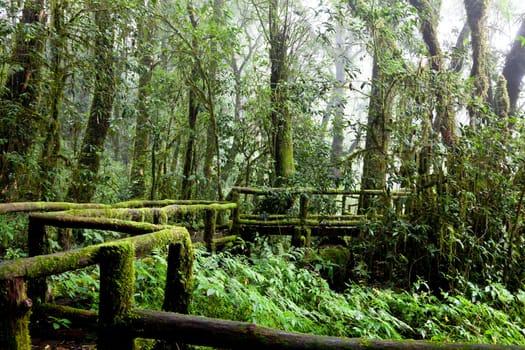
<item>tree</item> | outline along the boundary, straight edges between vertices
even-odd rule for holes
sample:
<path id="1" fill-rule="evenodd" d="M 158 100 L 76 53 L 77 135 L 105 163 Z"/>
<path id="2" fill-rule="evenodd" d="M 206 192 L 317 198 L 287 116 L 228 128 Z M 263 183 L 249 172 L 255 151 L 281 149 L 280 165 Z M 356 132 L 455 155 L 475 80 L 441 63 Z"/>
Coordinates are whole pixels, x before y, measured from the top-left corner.
<path id="1" fill-rule="evenodd" d="M 387 168 L 389 161 L 389 149 L 392 127 L 392 112 L 396 81 L 395 74 L 404 72 L 404 63 L 397 47 L 393 30 L 394 24 L 406 16 L 403 6 L 399 7 L 395 1 L 380 2 L 378 9 L 373 6 L 369 9 L 353 6 L 353 10 L 363 18 L 370 32 L 371 50 L 373 61 L 372 67 L 371 88 L 369 100 L 365 148 L 361 181 L 361 189 L 386 189 Z M 368 211 L 373 205 L 369 196 L 360 195 L 359 206 L 361 211 Z M 380 19 L 374 22 L 374 18 Z"/>
<path id="2" fill-rule="evenodd" d="M 437 31 L 439 12 L 438 10 L 440 1 L 418 0 L 410 0 L 410 4 L 417 10 L 420 21 L 420 30 L 427 49 L 431 68 L 437 76 L 444 73 L 444 62 L 443 53 L 438 38 Z M 437 106 L 436 121 L 433 123 L 435 131 L 440 133 L 444 144 L 450 146 L 454 143 L 455 135 L 455 120 L 454 111 L 452 110 L 451 101 L 448 97 L 447 86 L 443 86 L 441 90 L 437 89 L 438 92 L 436 97 L 438 101 Z"/>
<path id="3" fill-rule="evenodd" d="M 517 103 L 519 95 L 521 83 L 525 74 L 525 19 L 523 19 L 520 27 L 516 35 L 516 39 L 512 45 L 512 47 L 506 58 L 506 59 L 502 74 L 506 81 L 508 95 L 510 100 L 510 110 L 511 114 L 515 114 L 517 111 Z"/>
<path id="4" fill-rule="evenodd" d="M 464 0 L 464 3 L 467 15 L 467 21 L 471 31 L 472 57 L 472 67 L 470 76 L 473 80 L 474 90 L 472 98 L 473 102 L 469 108 L 470 122 L 471 128 L 475 129 L 477 124 L 480 122 L 475 104 L 480 105 L 487 102 L 488 98 L 489 83 L 489 79 L 487 75 L 487 22 L 488 0 Z"/>
<path id="5" fill-rule="evenodd" d="M 144 198 L 146 191 L 146 170 L 148 163 L 148 153 L 150 132 L 148 103 L 150 86 L 155 65 L 153 54 L 153 50 L 154 46 L 153 42 L 156 26 L 155 21 L 150 18 L 148 12 L 144 17 L 140 18 L 137 27 L 137 49 L 139 56 L 139 75 L 136 108 L 135 135 L 134 139 L 133 156 L 130 177 L 130 194 L 132 198 Z M 145 10 L 148 10 L 148 3 L 144 1 L 143 6 Z"/>
<path id="6" fill-rule="evenodd" d="M 60 120 L 62 113 L 64 95 L 67 77 L 67 70 L 65 66 L 67 44 L 66 40 L 67 34 L 65 15 L 68 5 L 68 1 L 54 0 L 50 4 L 50 31 L 49 50 L 50 54 L 49 61 L 49 66 L 51 78 L 47 104 L 47 124 L 44 128 L 45 130 L 45 139 L 40 157 L 40 180 L 37 185 L 39 189 L 37 191 L 39 199 L 46 199 L 50 196 L 58 195 L 52 191 L 54 185 L 56 181 L 57 170 L 61 152 L 61 137 L 60 133 L 61 129 Z"/>
<path id="7" fill-rule="evenodd" d="M 38 112 L 39 88 L 42 63 L 42 57 L 45 40 L 44 24 L 46 17 L 43 0 L 29 0 L 24 2 L 20 22 L 21 30 L 15 32 L 11 63 L 4 88 L 0 92 L 0 199 L 5 200 L 17 199 L 19 195 L 20 184 L 29 174 L 23 174 L 22 170 L 27 169 L 24 165 L 30 152 L 41 125 L 41 117 Z"/>
<path id="8" fill-rule="evenodd" d="M 288 88 L 290 64 L 288 55 L 289 45 L 289 41 L 291 36 L 292 24 L 291 8 L 288 0 L 269 0 L 268 15 L 268 28 L 267 39 L 269 44 L 270 74 L 271 105 L 270 118 L 272 126 L 271 142 L 274 165 L 274 186 L 282 186 L 287 184 L 288 180 L 293 174 L 295 170 L 293 151 L 292 116 L 289 110 L 287 92 Z"/>
<path id="9" fill-rule="evenodd" d="M 340 159 L 343 154 L 344 130 L 344 109 L 345 105 L 344 96 L 345 72 L 346 56 L 347 50 L 344 41 L 344 30 L 341 24 L 338 23 L 335 30 L 336 39 L 335 58 L 335 81 L 336 85 L 330 106 L 330 112 L 333 112 L 332 133 L 331 158 L 333 177 L 338 180 L 341 176 Z"/>
<path id="10" fill-rule="evenodd" d="M 97 30 L 94 34 L 94 61 L 97 66 L 95 73 L 93 96 L 89 113 L 89 117 L 77 163 L 73 171 L 72 181 L 68 191 L 67 197 L 78 202 L 89 202 L 93 197 L 96 188 L 101 156 L 104 150 L 104 144 L 110 125 L 116 86 L 115 69 L 115 60 L 113 50 L 115 27 L 111 5 L 106 1 L 102 1 L 93 8 L 95 25 Z"/>

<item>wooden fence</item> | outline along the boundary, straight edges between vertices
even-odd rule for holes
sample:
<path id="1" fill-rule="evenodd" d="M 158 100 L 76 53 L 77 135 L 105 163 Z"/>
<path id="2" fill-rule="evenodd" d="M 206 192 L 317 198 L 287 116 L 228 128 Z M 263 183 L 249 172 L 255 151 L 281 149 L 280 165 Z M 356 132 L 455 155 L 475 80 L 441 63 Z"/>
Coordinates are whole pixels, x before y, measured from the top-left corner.
<path id="1" fill-rule="evenodd" d="M 292 246 L 310 246 L 311 236 L 353 236 L 359 233 L 362 226 L 374 219 L 379 218 L 382 214 L 382 210 L 391 207 L 399 213 L 403 212 L 407 199 L 411 192 L 404 190 L 390 191 L 372 190 L 349 191 L 333 189 L 320 190 L 307 188 L 269 188 L 265 189 L 246 187 L 233 187 L 232 192 L 232 197 L 238 208 L 234 208 L 232 230 L 247 240 L 256 232 L 265 235 L 287 235 L 292 236 Z M 274 197 L 285 196 L 299 202 L 298 210 L 291 210 L 285 214 L 277 214 L 259 213 L 255 214 L 242 212 L 243 204 L 242 196 L 246 200 L 247 196 L 260 197 Z M 315 197 L 331 197 L 332 203 L 338 203 L 334 207 L 334 212 L 327 214 L 312 213 L 311 207 L 315 202 Z M 375 197 L 379 204 L 377 211 L 366 213 L 360 213 L 358 209 L 359 196 Z"/>
<path id="2" fill-rule="evenodd" d="M 189 233 L 184 227 L 170 226 L 162 222 L 170 211 L 177 212 L 182 209 L 138 208 L 134 209 L 109 207 L 85 209 L 77 206 L 73 211 L 30 214 L 28 231 L 29 247 L 32 257 L 0 263 L 0 348 L 4 350 L 31 350 L 29 324 L 36 317 L 53 316 L 92 325 L 97 328 L 97 350 L 135 350 L 135 338 L 156 339 L 160 341 L 159 349 L 178 348 L 182 343 L 234 349 L 383 349 L 525 349 L 519 346 L 511 346 L 464 344 L 448 344 L 418 341 L 390 341 L 328 337 L 279 331 L 249 323 L 214 319 L 187 315 L 192 289 L 192 246 Z M 71 271 L 93 265 L 100 265 L 100 284 L 98 313 L 74 308 L 45 303 L 46 282 L 44 277 Z M 143 310 L 133 307 L 134 283 L 135 274 L 133 262 L 135 258 L 149 253 L 156 247 L 169 245 L 167 276 L 165 282 L 164 311 Z M 79 249 L 55 253 L 48 252 L 46 226 L 109 230 L 134 235 L 111 242 Z M 214 217 L 213 211 L 230 210 L 231 206 L 217 206 L 199 208 L 213 213 L 206 217 Z M 44 210 L 42 204 L 35 207 L 18 205 L 23 211 Z M 158 223 L 130 221 L 130 218 L 157 220 Z M 17 211 L 0 205 L 0 213 Z M 64 208 L 63 204 L 50 206 L 57 208 Z"/>

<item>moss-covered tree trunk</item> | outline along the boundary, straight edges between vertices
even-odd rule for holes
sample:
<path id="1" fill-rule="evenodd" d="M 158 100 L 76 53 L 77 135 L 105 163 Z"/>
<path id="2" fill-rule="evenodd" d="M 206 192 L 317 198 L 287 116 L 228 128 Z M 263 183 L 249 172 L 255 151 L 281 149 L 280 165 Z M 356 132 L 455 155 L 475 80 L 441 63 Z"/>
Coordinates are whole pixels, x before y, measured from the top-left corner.
<path id="1" fill-rule="evenodd" d="M 370 97 L 368 115 L 366 139 L 362 178 L 361 185 L 361 189 L 384 189 L 386 186 L 386 176 L 388 160 L 388 149 L 390 141 L 391 117 L 392 97 L 391 93 L 387 88 L 385 77 L 381 67 L 382 63 L 386 58 L 381 56 L 390 50 L 380 37 L 376 42 L 374 51 L 372 79 L 372 87 Z M 361 211 L 365 212 L 374 206 L 373 199 L 369 196 L 361 195 L 359 201 L 359 207 Z"/>
<path id="2" fill-rule="evenodd" d="M 509 53 L 506 57 L 505 64 L 503 71 L 503 75 L 506 79 L 507 89 L 510 105 L 510 113 L 512 114 L 516 112 L 518 99 L 522 80 L 525 75 L 525 46 L 520 38 L 525 38 L 525 19 L 523 19 L 520 27 L 516 35 L 516 38 Z"/>
<path id="3" fill-rule="evenodd" d="M 437 73 L 443 72 L 444 68 L 443 53 L 439 41 L 437 31 L 439 14 L 438 10 L 439 6 L 428 0 L 410 0 L 411 5 L 417 10 L 420 21 L 420 30 L 424 40 L 428 53 L 431 69 Z M 437 102 L 436 111 L 436 119 L 434 123 L 435 131 L 441 134 L 442 140 L 445 145 L 450 146 L 455 143 L 455 120 L 451 102 L 448 98 L 447 87 L 443 86 L 441 89 L 437 89 L 436 98 Z"/>
<path id="4" fill-rule="evenodd" d="M 196 129 L 198 110 L 198 103 L 194 92 L 190 89 L 188 92 L 188 129 L 183 171 L 183 177 L 181 187 L 181 199 L 191 199 L 192 195 L 192 189 L 194 181 L 193 179 L 194 161 L 195 151 Z"/>
<path id="5" fill-rule="evenodd" d="M 475 129 L 478 123 L 480 123 L 479 116 L 479 112 L 475 106 L 487 102 L 489 86 L 489 80 L 487 74 L 487 22 L 488 0 L 464 0 L 464 3 L 467 15 L 467 21 L 471 30 L 472 54 L 472 67 L 470 75 L 473 80 L 474 86 L 473 97 L 472 95 L 473 103 L 469 106 L 470 124 L 471 128 Z"/>
<path id="6" fill-rule="evenodd" d="M 23 278 L 16 278 L 8 280 L 0 280 L 0 308 L 2 311 L 2 315 L 0 318 L 0 342 L 3 350 L 31 350 L 31 345 L 29 331 L 30 309 L 32 305 L 31 301 L 27 297 L 25 289 L 25 284 Z"/>
<path id="7" fill-rule="evenodd" d="M 340 159 L 343 154 L 344 130 L 344 112 L 345 106 L 344 95 L 345 73 L 346 51 L 343 34 L 343 28 L 341 24 L 337 24 L 336 29 L 335 67 L 335 83 L 337 84 L 334 91 L 329 112 L 332 116 L 332 137 L 331 154 L 332 174 L 337 181 L 341 176 L 342 170 L 340 164 Z"/>
<path id="8" fill-rule="evenodd" d="M 96 65 L 93 96 L 88 121 L 81 148 L 73 174 L 67 197 L 72 200 L 79 202 L 90 202 L 96 190 L 98 172 L 106 138 L 110 125 L 116 86 L 115 79 L 115 62 L 113 50 L 114 32 L 114 25 L 109 3 L 105 0 L 99 3 L 94 10 L 94 17 L 96 28 L 94 43 L 94 59 Z"/>
<path id="9" fill-rule="evenodd" d="M 210 64 L 207 88 L 207 101 L 209 116 L 209 127 L 207 130 L 207 140 L 206 153 L 204 163 L 204 175 L 206 179 L 206 185 L 205 196 L 212 196 L 214 182 L 216 183 L 217 199 L 223 200 L 221 172 L 221 165 L 219 151 L 219 138 L 217 126 L 217 118 L 216 97 L 219 92 L 219 83 L 217 73 L 219 59 L 218 40 L 217 35 L 220 31 L 223 23 L 223 14 L 224 0 L 213 0 L 213 20 L 215 32 L 211 41 L 211 60 Z M 213 169 L 215 166 L 215 173 Z"/>
<path id="10" fill-rule="evenodd" d="M 28 172 L 23 176 L 25 162 L 38 133 L 41 125 L 37 109 L 39 94 L 40 69 L 42 65 L 41 59 L 43 52 L 45 36 L 43 25 L 45 21 L 44 0 L 28 0 L 25 1 L 19 28 L 14 37 L 14 47 L 12 53 L 11 65 L 18 69 L 9 69 L 5 85 L 0 93 L 0 146 L 0 201 L 6 201 L 18 199 L 20 192 L 28 192 L 28 189 L 22 189 Z"/>
<path id="11" fill-rule="evenodd" d="M 136 105 L 137 110 L 132 164 L 130 178 L 130 194 L 132 198 L 144 198 L 146 191 L 146 176 L 148 164 L 148 151 L 150 132 L 149 122 L 148 102 L 150 86 L 154 65 L 152 53 L 155 24 L 153 21 L 143 17 L 139 22 L 137 30 L 138 34 L 137 39 L 138 50 L 140 57 L 140 72 L 138 86 L 138 93 Z M 144 6 L 147 6 L 145 2 Z"/>
<path id="12" fill-rule="evenodd" d="M 271 146 L 274 164 L 273 185 L 278 187 L 286 185 L 290 177 L 295 171 L 293 148 L 292 121 L 292 115 L 289 110 L 288 85 L 287 87 L 289 77 L 288 42 L 290 34 L 290 20 L 288 3 L 281 4 L 279 0 L 269 0 L 269 7 L 269 54 L 271 69 L 270 83 L 271 95 L 271 109 L 270 116 L 272 128 L 271 134 L 272 134 Z M 285 13 L 281 14 L 281 10 Z"/>
<path id="13" fill-rule="evenodd" d="M 64 15 L 67 5 L 67 1 L 52 0 L 50 4 L 50 14 L 51 38 L 49 42 L 50 60 L 50 72 L 52 81 L 50 85 L 50 92 L 48 95 L 48 118 L 46 134 L 40 159 L 40 177 L 38 195 L 39 200 L 47 199 L 54 196 L 53 189 L 56 179 L 57 170 L 61 149 L 61 141 L 60 132 L 61 128 L 59 118 L 61 113 L 67 75 L 64 65 L 64 57 L 66 49 L 66 29 L 64 23 Z"/>

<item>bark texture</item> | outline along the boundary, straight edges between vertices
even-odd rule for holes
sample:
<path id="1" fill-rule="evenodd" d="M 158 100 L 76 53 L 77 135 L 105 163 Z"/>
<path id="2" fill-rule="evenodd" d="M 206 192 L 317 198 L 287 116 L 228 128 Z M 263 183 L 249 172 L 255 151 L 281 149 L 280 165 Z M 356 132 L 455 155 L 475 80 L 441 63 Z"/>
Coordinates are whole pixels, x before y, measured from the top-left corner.
<path id="1" fill-rule="evenodd" d="M 132 164 L 130 178 L 130 192 L 132 198 L 144 198 L 146 191 L 146 171 L 148 164 L 148 152 L 150 131 L 148 122 L 149 118 L 148 103 L 150 84 L 152 77 L 154 65 L 152 50 L 155 24 L 151 20 L 143 19 L 139 22 L 137 30 L 138 32 L 137 43 L 140 56 L 140 73 L 138 85 L 138 93 L 136 105 L 137 112 L 136 121 Z"/>
<path id="2" fill-rule="evenodd" d="M 67 197 L 77 202 L 90 202 L 94 195 L 96 189 L 98 172 L 106 138 L 110 125 L 116 86 L 115 77 L 115 62 L 113 50 L 114 32 L 114 25 L 109 4 L 104 1 L 95 10 L 94 16 L 97 29 L 94 43 L 95 61 L 98 66 L 95 75 L 93 96 L 87 125 L 76 167 L 73 172 L 72 181 Z"/>
<path id="3" fill-rule="evenodd" d="M 474 89 L 472 97 L 473 101 L 469 107 L 470 121 L 471 128 L 475 129 L 477 124 L 480 122 L 476 104 L 482 104 L 488 101 L 489 81 L 487 74 L 487 22 L 488 0 L 464 0 L 464 3 L 467 15 L 467 21 L 471 31 L 472 57 L 472 67 L 470 75 L 473 80 L 474 85 Z"/>
<path id="4" fill-rule="evenodd" d="M 289 178 L 295 171 L 293 150 L 292 117 L 288 105 L 288 82 L 289 78 L 288 41 L 290 34 L 290 23 L 288 3 L 281 4 L 279 0 L 270 0 L 268 17 L 269 19 L 269 28 L 268 32 L 269 40 L 269 56 L 271 68 L 270 84 L 271 94 L 271 111 L 270 115 L 272 128 L 271 133 L 272 154 L 274 163 L 273 186 L 282 186 L 286 184 Z"/>
<path id="5" fill-rule="evenodd" d="M 37 107 L 39 96 L 40 69 L 42 64 L 41 58 L 44 45 L 44 39 L 45 35 L 43 25 L 45 21 L 44 0 L 27 0 L 24 5 L 20 22 L 21 28 L 31 27 L 34 34 L 30 36 L 26 36 L 26 30 L 18 30 L 16 34 L 11 63 L 17 69 L 10 69 L 6 79 L 6 83 L 0 94 L 0 159 L 0 200 L 7 201 L 18 199 L 20 188 L 24 183 L 21 171 L 40 128 L 41 118 L 38 114 Z"/>
<path id="6" fill-rule="evenodd" d="M 525 38 L 525 18 L 522 22 L 517 34 L 516 40 L 514 42 L 510 51 L 506 57 L 505 65 L 503 71 L 503 75 L 507 82 L 507 89 L 510 105 L 510 113 L 513 114 L 517 111 L 517 103 L 521 87 L 521 83 L 525 74 L 525 46 L 520 38 Z"/>

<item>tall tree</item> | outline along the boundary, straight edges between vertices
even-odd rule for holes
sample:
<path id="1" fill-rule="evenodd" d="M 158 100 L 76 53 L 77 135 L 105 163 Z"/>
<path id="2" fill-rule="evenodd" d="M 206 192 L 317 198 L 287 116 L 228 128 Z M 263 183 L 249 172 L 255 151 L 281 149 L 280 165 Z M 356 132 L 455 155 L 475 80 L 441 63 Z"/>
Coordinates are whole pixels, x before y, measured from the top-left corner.
<path id="1" fill-rule="evenodd" d="M 510 111 L 512 115 L 517 112 L 517 103 L 520 91 L 521 83 L 525 74 L 525 19 L 523 19 L 520 27 L 516 35 L 516 39 L 512 45 L 511 49 L 506 58 L 503 71 L 503 75 L 506 80 L 508 94 L 510 101 Z"/>
<path id="2" fill-rule="evenodd" d="M 183 177 L 181 185 L 181 199 L 191 199 L 192 197 L 195 169 L 196 165 L 195 158 L 196 128 L 199 111 L 199 103 L 197 95 L 197 90 L 193 84 L 197 84 L 199 81 L 198 68 L 199 68 L 193 57 L 190 59 L 191 65 L 191 72 L 186 81 L 192 81 L 193 83 L 189 83 L 188 92 L 188 137 L 186 145 L 185 155 L 183 169 Z M 197 51 L 198 41 L 196 32 L 199 24 L 195 15 L 193 6 L 191 2 L 188 2 L 186 7 L 192 30 L 191 40 L 188 44 L 188 49 Z M 178 35 L 182 38 L 182 34 L 179 31 Z"/>
<path id="3" fill-rule="evenodd" d="M 213 0 L 212 35 L 210 46 L 211 60 L 209 64 L 209 74 L 206 75 L 207 81 L 206 97 L 208 109 L 209 121 L 209 126 L 207 130 L 207 139 L 206 154 L 204 164 L 204 175 L 206 180 L 207 188 L 204 195 L 210 196 L 214 174 L 213 167 L 213 160 L 216 159 L 215 165 L 216 169 L 217 199 L 222 201 L 223 197 L 222 189 L 221 168 L 219 150 L 219 138 L 217 126 L 217 107 L 216 98 L 218 94 L 218 79 L 219 51 L 220 34 L 223 27 L 223 14 L 224 0 Z"/>
<path id="4" fill-rule="evenodd" d="M 365 152 L 363 162 L 363 171 L 361 185 L 361 189 L 384 189 L 386 186 L 386 176 L 388 160 L 388 151 L 390 140 L 392 117 L 392 103 L 393 99 L 392 90 L 388 88 L 388 83 L 384 69 L 384 60 L 393 58 L 387 58 L 385 54 L 391 54 L 391 46 L 380 36 L 374 37 L 372 84 L 368 109 L 368 116 L 366 133 Z M 364 211 L 368 209 L 373 205 L 369 196 L 361 195 L 359 208 Z"/>
<path id="5" fill-rule="evenodd" d="M 42 57 L 45 39 L 44 23 L 46 17 L 45 13 L 44 0 L 26 0 L 24 4 L 20 21 L 20 30 L 16 31 L 14 38 L 14 46 L 12 51 L 11 68 L 8 73 L 5 86 L 0 92 L 0 198 L 4 201 L 16 199 L 20 195 L 18 190 L 20 180 L 23 176 L 20 171 L 24 164 L 38 133 L 41 118 L 38 114 L 37 107 L 39 96 L 39 90 L 40 70 L 42 66 L 41 56 Z"/>
<path id="6" fill-rule="evenodd" d="M 149 13 L 139 19 L 137 27 L 137 49 L 139 57 L 139 71 L 138 92 L 136 104 L 136 112 L 135 133 L 133 151 L 133 156 L 130 177 L 130 195 L 134 198 L 143 198 L 146 192 L 146 177 L 148 162 L 148 153 L 150 133 L 148 101 L 149 97 L 150 85 L 153 73 L 154 65 L 153 48 L 155 29 L 156 25 L 154 20 L 150 17 Z M 147 10 L 148 3 L 146 0 L 143 4 L 145 10 Z"/>
<path id="7" fill-rule="evenodd" d="M 361 184 L 361 189 L 385 189 L 392 127 L 392 110 L 395 93 L 395 81 L 388 72 L 404 66 L 397 48 L 394 31 L 394 23 L 402 20 L 403 14 L 397 10 L 389 12 L 388 7 L 393 5 L 392 1 L 380 1 L 380 7 L 365 9 L 352 5 L 354 11 L 360 15 L 367 25 L 370 32 L 371 48 L 373 61 L 366 133 L 365 149 L 363 161 Z M 366 211 L 373 206 L 370 196 L 360 195 L 359 205 L 360 211 Z M 380 22 L 372 20 L 381 14 L 382 18 Z"/>
<path id="8" fill-rule="evenodd" d="M 95 74 L 92 100 L 87 124 L 81 148 L 73 174 L 67 197 L 78 202 L 89 202 L 93 197 L 97 183 L 97 177 L 100 165 L 101 156 L 104 150 L 104 144 L 110 125 L 116 86 L 115 71 L 114 44 L 115 26 L 112 9 L 109 0 L 105 0 L 94 4 L 94 23 L 96 27 L 93 49 L 94 53 L 94 61 L 97 66 Z"/>
<path id="9" fill-rule="evenodd" d="M 473 80 L 474 86 L 474 93 L 472 97 L 474 103 L 469 106 L 470 125 L 474 130 L 479 122 L 478 118 L 479 114 L 473 104 L 481 104 L 487 102 L 489 87 L 489 79 L 487 75 L 487 15 L 489 0 L 464 0 L 464 3 L 467 15 L 467 21 L 471 31 L 472 57 L 472 67 L 470 75 Z"/>
<path id="10" fill-rule="evenodd" d="M 271 74 L 270 77 L 271 105 L 270 118 L 272 125 L 271 144 L 274 166 L 274 172 L 273 177 L 275 186 L 281 186 L 286 184 L 289 178 L 295 171 L 293 148 L 292 121 L 292 115 L 289 110 L 288 89 L 290 64 L 288 54 L 292 25 L 292 11 L 289 0 L 269 0 L 268 15 L 268 35 L 270 67 Z"/>
<path id="11" fill-rule="evenodd" d="M 60 120 L 67 76 L 65 64 L 65 59 L 67 43 L 66 41 L 67 33 L 65 15 L 68 5 L 68 1 L 58 0 L 52 0 L 50 3 L 50 16 L 49 65 L 51 81 L 47 98 L 47 114 L 48 114 L 45 137 L 40 158 L 40 179 L 38 184 L 39 188 L 37 192 L 39 199 L 46 199 L 50 196 L 54 196 L 52 189 L 56 180 L 57 168 L 61 151 L 61 137 L 60 133 L 61 129 Z"/>
<path id="12" fill-rule="evenodd" d="M 421 0 L 409 0 L 410 4 L 417 10 L 420 21 L 420 30 L 428 52 L 428 56 L 430 63 L 431 69 L 438 74 L 444 73 L 444 62 L 443 53 L 439 41 L 437 32 L 439 13 L 439 8 L 441 1 Z M 433 124 L 436 132 L 440 133 L 445 144 L 450 146 L 454 143 L 455 133 L 455 119 L 450 100 L 448 98 L 447 87 L 443 85 L 442 89 L 436 89 L 437 93 L 436 95 L 437 103 L 435 120 Z"/>
<path id="13" fill-rule="evenodd" d="M 339 179 L 341 175 L 340 158 L 343 153 L 344 131 L 344 112 L 345 106 L 344 95 L 345 73 L 346 55 L 347 51 L 344 40 L 344 30 L 341 24 L 339 22 L 336 27 L 335 68 L 335 82 L 336 86 L 332 98 L 330 106 L 330 111 L 333 115 L 332 126 L 332 139 L 331 152 L 332 174 L 335 179 Z"/>

